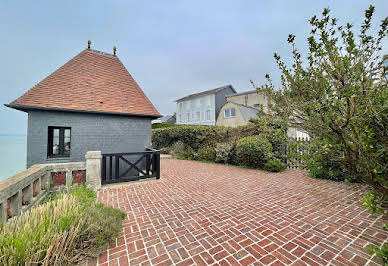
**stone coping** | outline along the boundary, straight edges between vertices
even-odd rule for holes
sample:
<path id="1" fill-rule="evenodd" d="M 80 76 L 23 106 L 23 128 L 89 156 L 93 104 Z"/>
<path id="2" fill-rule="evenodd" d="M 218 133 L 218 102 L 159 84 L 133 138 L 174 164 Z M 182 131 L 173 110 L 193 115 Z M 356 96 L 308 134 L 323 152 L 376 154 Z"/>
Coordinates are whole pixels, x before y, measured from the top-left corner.
<path id="1" fill-rule="evenodd" d="M 36 164 L 25 170 L 19 173 L 4 180 L 0 181 L 0 202 L 6 201 L 10 197 L 19 191 L 17 190 L 23 189 L 32 183 L 37 179 L 45 175 L 48 171 L 53 172 L 67 171 L 80 170 L 86 170 L 86 162 L 71 162 L 69 163 L 58 163 L 40 164 Z"/>

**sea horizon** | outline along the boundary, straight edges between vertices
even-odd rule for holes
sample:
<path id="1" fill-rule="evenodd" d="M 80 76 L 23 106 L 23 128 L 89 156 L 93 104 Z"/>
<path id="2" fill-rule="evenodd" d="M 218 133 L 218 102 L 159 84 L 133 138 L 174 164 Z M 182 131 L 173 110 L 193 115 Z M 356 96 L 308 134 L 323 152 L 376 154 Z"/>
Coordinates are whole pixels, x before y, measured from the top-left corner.
<path id="1" fill-rule="evenodd" d="M 27 140 L 27 136 L 24 134 L 4 134 L 0 133 L 0 181 L 8 178 L 26 169 L 26 158 Z"/>

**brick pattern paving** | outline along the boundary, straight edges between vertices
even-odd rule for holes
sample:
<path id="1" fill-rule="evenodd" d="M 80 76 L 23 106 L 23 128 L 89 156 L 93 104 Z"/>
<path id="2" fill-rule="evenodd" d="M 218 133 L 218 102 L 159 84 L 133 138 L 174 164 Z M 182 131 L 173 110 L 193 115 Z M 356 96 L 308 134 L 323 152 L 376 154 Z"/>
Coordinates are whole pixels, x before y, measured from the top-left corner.
<path id="1" fill-rule="evenodd" d="M 212 265 L 330 265 L 377 265 L 381 263 L 376 257 L 372 257 L 363 250 L 368 243 L 381 243 L 388 240 L 388 234 L 381 229 L 383 218 L 370 215 L 358 205 L 365 187 L 358 184 L 348 184 L 310 178 L 301 170 L 287 170 L 282 173 L 270 173 L 261 171 L 196 162 L 171 159 L 162 159 L 161 166 L 162 171 L 161 179 L 140 183 L 104 188 L 99 194 L 99 200 L 104 203 L 121 209 L 127 213 L 123 234 L 98 259 L 90 264 L 109 265 Z"/>

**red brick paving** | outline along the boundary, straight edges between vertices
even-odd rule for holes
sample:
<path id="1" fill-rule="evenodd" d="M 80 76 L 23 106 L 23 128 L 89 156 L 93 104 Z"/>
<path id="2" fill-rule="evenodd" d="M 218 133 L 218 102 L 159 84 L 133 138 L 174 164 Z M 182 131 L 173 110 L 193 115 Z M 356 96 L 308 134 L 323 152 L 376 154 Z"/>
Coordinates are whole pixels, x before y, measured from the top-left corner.
<path id="1" fill-rule="evenodd" d="M 366 188 L 358 184 L 348 184 L 310 178 L 302 171 L 289 169 L 282 173 L 273 173 L 227 166 L 171 159 L 161 159 L 161 179 L 104 188 L 99 192 L 99 200 L 104 203 L 121 209 L 128 214 L 122 236 L 96 260 L 99 265 L 211 265 L 268 265 L 378 265 L 380 261 L 364 252 L 364 247 L 370 243 L 379 243 L 388 241 L 388 234 L 381 229 L 382 221 L 381 217 L 371 215 L 360 207 L 359 201 Z"/>

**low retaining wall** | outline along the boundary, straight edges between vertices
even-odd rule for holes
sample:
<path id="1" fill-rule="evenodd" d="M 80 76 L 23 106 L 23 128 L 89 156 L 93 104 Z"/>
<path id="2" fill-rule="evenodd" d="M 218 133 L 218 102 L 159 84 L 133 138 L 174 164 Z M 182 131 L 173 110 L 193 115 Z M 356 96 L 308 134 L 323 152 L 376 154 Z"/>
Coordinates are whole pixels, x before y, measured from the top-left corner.
<path id="1" fill-rule="evenodd" d="M 95 189 L 99 189 L 101 185 L 101 152 L 88 152 L 85 156 L 86 162 L 55 163 L 47 164 L 36 164 L 26 170 L 0 182 L 0 222 L 7 222 L 8 219 L 18 216 L 40 202 L 47 194 L 52 187 L 69 186 L 75 183 L 85 182 L 87 186 Z"/>

